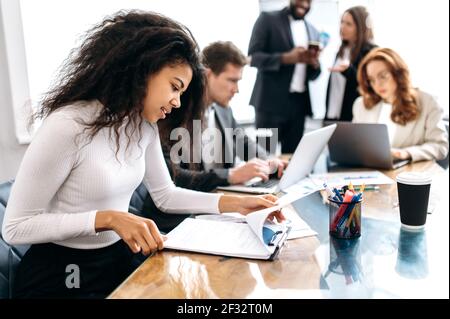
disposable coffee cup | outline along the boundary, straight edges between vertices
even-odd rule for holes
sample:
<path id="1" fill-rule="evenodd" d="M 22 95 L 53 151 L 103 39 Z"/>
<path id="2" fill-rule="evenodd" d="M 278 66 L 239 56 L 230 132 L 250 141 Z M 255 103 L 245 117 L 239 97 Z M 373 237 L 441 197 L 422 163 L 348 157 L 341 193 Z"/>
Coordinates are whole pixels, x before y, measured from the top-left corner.
<path id="1" fill-rule="evenodd" d="M 432 180 L 431 174 L 420 172 L 402 172 L 397 177 L 397 184 L 399 204 L 400 216 L 401 224 L 404 229 L 417 230 L 424 228 L 426 222 L 430 188 Z"/>

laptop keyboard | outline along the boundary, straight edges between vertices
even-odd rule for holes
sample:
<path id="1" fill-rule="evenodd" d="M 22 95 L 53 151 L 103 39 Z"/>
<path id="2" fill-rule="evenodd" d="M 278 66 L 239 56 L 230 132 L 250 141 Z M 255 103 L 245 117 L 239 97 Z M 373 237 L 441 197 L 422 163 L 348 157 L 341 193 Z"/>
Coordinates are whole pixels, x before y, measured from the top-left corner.
<path id="1" fill-rule="evenodd" d="M 252 187 L 260 187 L 269 188 L 275 186 L 279 183 L 279 180 L 277 179 L 269 179 L 269 180 L 265 182 L 261 181 L 250 185 Z"/>
<path id="2" fill-rule="evenodd" d="M 410 163 L 410 160 L 394 159 L 393 162 L 392 168 L 395 169 L 397 169 L 401 167 Z"/>

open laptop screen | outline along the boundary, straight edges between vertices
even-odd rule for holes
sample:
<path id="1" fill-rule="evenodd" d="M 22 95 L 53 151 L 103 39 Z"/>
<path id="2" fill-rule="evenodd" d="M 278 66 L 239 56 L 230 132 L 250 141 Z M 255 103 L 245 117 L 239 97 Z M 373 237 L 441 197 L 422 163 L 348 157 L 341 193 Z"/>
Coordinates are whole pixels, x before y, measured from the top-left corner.
<path id="1" fill-rule="evenodd" d="M 387 169 L 394 169 L 394 163 L 391 154 L 391 149 L 386 124 L 362 123 L 339 122 L 335 131 L 328 144 L 330 155 L 330 160 L 341 165 L 357 167 L 365 167 Z M 408 161 L 400 163 L 405 165 Z"/>

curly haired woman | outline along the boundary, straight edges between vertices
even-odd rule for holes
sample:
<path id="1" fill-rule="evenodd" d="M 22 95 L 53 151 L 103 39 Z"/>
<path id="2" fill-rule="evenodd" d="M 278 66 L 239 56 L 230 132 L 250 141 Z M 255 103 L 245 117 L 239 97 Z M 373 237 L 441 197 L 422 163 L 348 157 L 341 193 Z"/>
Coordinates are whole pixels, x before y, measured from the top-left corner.
<path id="1" fill-rule="evenodd" d="M 167 213 L 201 212 L 216 213 L 238 211 L 244 214 L 254 210 L 272 206 L 276 197 L 232 196 L 197 192 L 176 187 L 171 180 L 163 156 L 156 123 L 160 120 L 171 121 L 174 127 L 192 125 L 192 120 L 201 116 L 204 81 L 198 54 L 198 47 L 189 30 L 176 22 L 158 14 L 132 11 L 118 14 L 105 20 L 89 32 L 84 42 L 62 69 L 60 81 L 43 99 L 40 114 L 44 121 L 25 154 L 11 193 L 3 224 L 3 237 L 10 244 L 32 244 L 18 267 L 13 292 L 14 297 L 36 298 L 41 297 L 77 297 L 84 298 L 105 297 L 134 270 L 134 256 L 139 253 L 146 255 L 164 248 L 164 238 L 153 221 L 127 212 L 133 191 L 143 181 L 157 206 Z M 78 281 L 67 275 L 78 274 Z"/>

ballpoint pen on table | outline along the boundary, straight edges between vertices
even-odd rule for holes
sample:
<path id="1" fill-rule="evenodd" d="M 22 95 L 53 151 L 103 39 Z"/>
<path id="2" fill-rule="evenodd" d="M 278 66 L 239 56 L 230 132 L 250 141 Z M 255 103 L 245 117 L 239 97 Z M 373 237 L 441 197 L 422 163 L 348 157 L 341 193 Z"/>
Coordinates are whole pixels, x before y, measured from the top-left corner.
<path id="1" fill-rule="evenodd" d="M 370 179 L 377 178 L 377 176 L 373 176 L 367 175 L 369 176 L 346 176 L 342 178 L 346 180 L 363 179 Z"/>
<path id="2" fill-rule="evenodd" d="M 367 185 L 364 190 L 366 191 L 370 191 L 379 190 L 380 188 L 379 186 L 375 185 Z M 356 186 L 353 188 L 357 191 L 361 191 L 362 187 L 358 186 Z"/>

